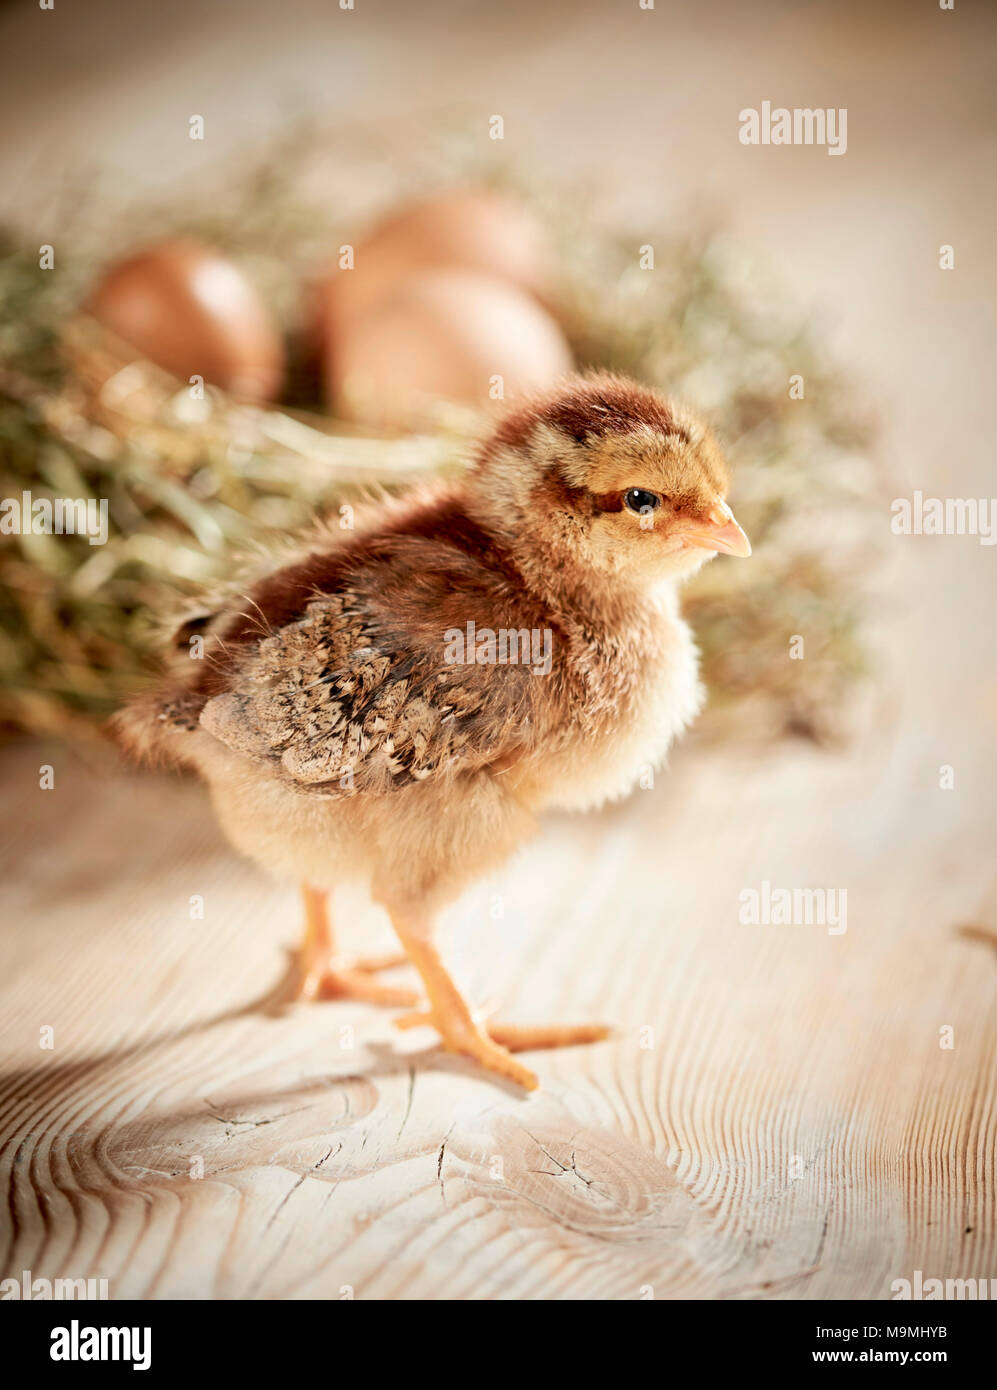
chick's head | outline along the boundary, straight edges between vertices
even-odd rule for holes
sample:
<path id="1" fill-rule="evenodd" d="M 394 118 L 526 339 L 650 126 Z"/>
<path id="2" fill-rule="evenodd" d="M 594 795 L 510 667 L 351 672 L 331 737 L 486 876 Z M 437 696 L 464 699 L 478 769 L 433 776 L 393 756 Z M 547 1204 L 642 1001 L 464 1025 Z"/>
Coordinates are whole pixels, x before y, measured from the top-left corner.
<path id="1" fill-rule="evenodd" d="M 711 431 L 695 417 L 646 388 L 619 377 L 600 375 L 569 380 L 553 391 L 512 408 L 486 443 L 478 462 L 473 488 L 478 508 L 514 548 L 569 559 L 601 573 L 649 583 L 690 575 L 717 552 L 747 557 L 752 548 L 726 502 L 729 480 L 722 453 Z"/>

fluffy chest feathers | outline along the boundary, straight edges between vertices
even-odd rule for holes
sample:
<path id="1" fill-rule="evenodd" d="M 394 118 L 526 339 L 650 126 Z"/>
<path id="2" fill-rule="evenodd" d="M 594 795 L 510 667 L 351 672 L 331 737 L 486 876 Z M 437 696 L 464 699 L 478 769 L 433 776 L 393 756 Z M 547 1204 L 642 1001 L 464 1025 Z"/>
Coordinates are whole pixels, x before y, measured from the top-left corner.
<path id="1" fill-rule="evenodd" d="M 596 638 L 574 633 L 568 660 L 571 690 L 561 735 L 531 769 L 528 794 L 533 805 L 583 810 L 625 795 L 645 776 L 661 765 L 672 742 L 693 719 L 703 704 L 696 649 L 689 629 L 679 612 L 675 592 L 669 587 L 619 632 Z"/>

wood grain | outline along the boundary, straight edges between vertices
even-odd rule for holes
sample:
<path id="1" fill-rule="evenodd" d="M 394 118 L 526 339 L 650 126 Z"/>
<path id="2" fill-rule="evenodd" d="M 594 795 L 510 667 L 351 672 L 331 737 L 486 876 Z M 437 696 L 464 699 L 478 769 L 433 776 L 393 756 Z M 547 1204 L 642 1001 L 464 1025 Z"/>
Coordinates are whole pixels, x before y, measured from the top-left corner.
<path id="1" fill-rule="evenodd" d="M 338 1002 L 268 1009 L 298 927 L 296 896 L 265 883 L 221 844 L 199 787 L 128 775 L 103 779 L 57 755 L 55 790 L 35 790 L 41 751 L 30 744 L 6 755 L 6 813 L 17 818 L 0 973 L 3 1026 L 0 1169 L 9 1206 L 1 1249 L 4 1273 L 108 1278 L 112 1297 L 639 1298 L 889 1297 L 891 1281 L 920 1269 L 939 1278 L 997 1274 L 994 1204 L 997 958 L 958 924 L 992 912 L 985 828 L 948 824 L 941 791 L 921 811 L 926 854 L 913 841 L 908 788 L 884 775 L 870 793 L 870 762 L 789 749 L 778 760 L 692 745 L 665 782 L 598 816 L 555 819 L 508 870 L 464 899 L 448 919 L 450 950 L 476 995 L 504 998 L 509 1019 L 607 1017 L 619 1025 L 613 1042 L 537 1057 L 545 1089 L 525 1099 L 432 1047 L 432 1035 L 397 1035 L 385 1011 Z M 740 926 L 737 894 L 762 880 L 846 885 L 849 930 L 836 938 L 817 926 Z M 355 898 L 340 912 L 349 941 L 371 947 L 388 931 L 376 910 Z M 205 921 L 189 920 L 190 895 L 204 896 Z M 39 1049 L 40 1028 L 55 1028 L 55 1048 Z M 955 1028 L 954 1049 L 938 1047 L 943 1025 Z M 854 807 L 864 801 L 865 834 L 856 836 Z"/>
<path id="2" fill-rule="evenodd" d="M 596 816 L 552 819 L 519 859 L 457 904 L 447 920 L 449 949 L 477 997 L 499 997 L 510 1020 L 602 1018 L 619 1025 L 611 1043 L 535 1058 L 544 1089 L 525 1099 L 432 1049 L 431 1035 L 395 1033 L 385 1012 L 338 1002 L 267 1012 L 298 928 L 296 894 L 270 885 L 222 845 L 199 787 L 163 778 L 95 775 L 56 749 L 27 745 L 3 753 L 0 816 L 6 846 L 0 960 L 0 1266 L 5 1274 L 108 1278 L 112 1297 L 445 1299 L 886 1298 L 899 1277 L 996 1277 L 997 949 L 994 552 L 969 537 L 898 539 L 881 571 L 872 638 L 877 692 L 867 732 L 845 753 L 688 742 L 656 787 Z M 986 240 L 995 194 L 979 173 L 992 149 L 992 79 L 985 9 L 905 14 L 902 32 L 873 6 L 742 7 L 704 6 L 638 43 L 616 7 L 590 6 L 567 22 L 555 6 L 535 31 L 494 11 L 486 29 L 447 23 L 446 102 L 501 92 L 510 120 L 509 156 L 604 180 L 592 217 L 613 206 L 645 211 L 650 241 L 707 191 L 825 315 L 831 341 L 884 416 L 883 452 L 901 494 L 991 496 L 995 266 Z M 11 187 L 26 160 L 72 170 L 95 147 L 135 179 L 187 177 L 193 145 L 166 133 L 185 129 L 174 51 L 134 32 L 134 48 L 74 103 L 75 143 L 45 82 L 1 96 Z M 337 28 L 335 51 L 357 82 L 329 83 L 328 50 L 304 33 L 296 80 L 345 121 L 366 113 L 408 129 L 441 103 L 439 65 L 407 61 L 426 36 L 424 13 L 395 5 L 388 25 L 398 62 L 384 63 L 385 27 Z M 285 119 L 286 18 L 260 5 L 240 36 L 244 61 L 219 65 L 197 8 L 198 44 L 184 52 L 209 73 L 221 144 Z M 735 136 L 738 107 L 791 89 L 797 101 L 849 105 L 849 152 L 741 148 Z M 848 931 L 738 924 L 738 894 L 761 883 L 848 889 Z M 370 951 L 389 941 L 385 921 L 354 897 L 339 907 L 347 942 Z M 75 74 L 78 40 L 62 27 L 48 52 Z M 938 96 L 929 125 L 911 130 L 929 71 Z M 957 244 L 956 272 L 936 269 L 941 242 Z M 55 765 L 55 790 L 38 789 L 40 763 Z M 939 789 L 939 765 L 955 768 L 955 790 Z M 536 80 L 540 70 L 572 74 L 566 85 Z M 190 896 L 203 895 L 205 919 L 191 920 Z M 135 110 L 157 113 L 136 136 Z"/>

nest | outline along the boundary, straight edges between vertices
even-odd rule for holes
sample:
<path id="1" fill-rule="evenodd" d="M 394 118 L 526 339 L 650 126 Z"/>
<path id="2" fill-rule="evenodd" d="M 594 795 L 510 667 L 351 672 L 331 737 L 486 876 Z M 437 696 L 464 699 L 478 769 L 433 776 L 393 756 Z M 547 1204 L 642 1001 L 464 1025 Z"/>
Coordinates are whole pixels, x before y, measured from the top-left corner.
<path id="1" fill-rule="evenodd" d="M 229 574 L 238 558 L 358 496 L 464 466 L 477 421 L 466 412 L 442 410 L 432 431 L 379 439 L 322 415 L 308 371 L 298 363 L 283 406 L 253 407 L 209 388 L 203 401 L 78 312 L 82 294 L 108 250 L 105 226 L 116 225 L 122 250 L 155 231 L 198 236 L 243 264 L 279 308 L 294 342 L 295 288 L 325 265 L 342 239 L 353 239 L 362 209 L 333 224 L 322 205 L 305 196 L 301 165 L 277 151 L 214 204 L 232 211 L 207 220 L 179 206 L 114 215 L 90 212 L 91 232 L 64 239 L 55 270 L 39 269 L 38 249 L 0 236 L 0 497 L 107 498 L 110 534 L 100 547 L 77 535 L 4 535 L 0 544 L 0 723 L 11 728 L 93 743 L 108 713 L 142 684 L 155 659 L 159 612 Z M 687 587 L 684 607 L 696 630 L 713 710 L 768 734 L 791 731 L 833 739 L 866 663 L 861 635 L 862 583 L 881 485 L 871 454 L 873 429 L 853 386 L 828 359 L 818 333 L 766 270 L 721 228 L 654 237 L 654 271 L 638 265 L 647 230 L 579 228 L 575 200 L 560 205 L 548 196 L 540 208 L 559 250 L 555 307 L 580 367 L 616 369 L 682 398 L 709 417 L 731 459 L 737 513 L 756 549 L 751 562 L 710 564 Z M 803 378 L 803 400 L 789 394 L 793 377 Z M 802 636 L 804 659 L 793 659 L 791 643 Z"/>

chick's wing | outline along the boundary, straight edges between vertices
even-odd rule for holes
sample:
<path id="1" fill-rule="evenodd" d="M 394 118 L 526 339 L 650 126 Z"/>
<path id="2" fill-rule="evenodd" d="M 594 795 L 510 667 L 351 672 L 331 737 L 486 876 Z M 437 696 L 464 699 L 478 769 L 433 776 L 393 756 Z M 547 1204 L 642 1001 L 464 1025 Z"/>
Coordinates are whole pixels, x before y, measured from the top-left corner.
<path id="1" fill-rule="evenodd" d="M 478 665 L 452 659 L 461 647 L 446 633 L 463 632 L 468 611 L 487 614 L 497 595 L 473 590 L 455 591 L 453 573 L 424 570 L 418 573 L 361 576 L 347 588 L 312 598 L 301 618 L 282 626 L 247 651 L 229 678 L 228 689 L 207 701 L 200 715 L 201 726 L 230 748 L 266 764 L 298 790 L 328 797 L 343 797 L 362 792 L 382 793 L 427 778 L 451 778 L 489 766 L 508 766 L 531 741 L 534 693 L 530 670 L 524 665 Z"/>

